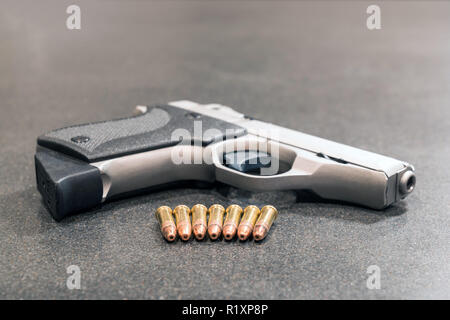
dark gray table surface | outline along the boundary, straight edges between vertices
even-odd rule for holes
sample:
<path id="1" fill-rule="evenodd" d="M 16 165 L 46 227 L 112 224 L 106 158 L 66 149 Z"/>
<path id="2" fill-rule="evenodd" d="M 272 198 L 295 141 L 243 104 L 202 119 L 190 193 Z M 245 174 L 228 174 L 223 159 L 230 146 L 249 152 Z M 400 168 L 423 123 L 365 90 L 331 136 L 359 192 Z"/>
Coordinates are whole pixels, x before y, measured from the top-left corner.
<path id="1" fill-rule="evenodd" d="M 382 30 L 370 31 L 366 28 L 366 9 L 370 2 L 213 2 L 77 1 L 82 11 L 81 31 L 68 31 L 65 26 L 67 1 L 41 2 L 2 2 L 0 17 L 0 294 L 0 298 L 14 299 L 21 298 L 205 299 L 400 298 L 450 298 L 450 247 L 449 226 L 450 192 L 450 15 L 450 2 L 378 2 L 382 10 Z M 99 210 L 71 217 L 59 223 L 55 222 L 45 210 L 35 186 L 33 155 L 37 136 L 52 129 L 73 124 L 130 116 L 135 105 L 165 102 L 179 99 L 188 99 L 204 103 L 216 102 L 232 106 L 244 113 L 297 130 L 384 154 L 413 163 L 417 172 L 417 189 L 407 200 L 380 212 L 344 204 L 316 202 L 292 192 L 260 193 L 218 188 L 206 189 L 184 188 L 163 191 L 106 204 Z M 267 239 L 261 243 L 212 241 L 167 244 L 162 238 L 153 213 L 158 206 L 197 203 L 274 205 L 280 209 L 280 216 Z M 81 291 L 66 288 L 66 267 L 77 264 L 81 270 Z M 381 290 L 370 290 L 366 287 L 367 267 L 377 264 L 381 271 Z"/>

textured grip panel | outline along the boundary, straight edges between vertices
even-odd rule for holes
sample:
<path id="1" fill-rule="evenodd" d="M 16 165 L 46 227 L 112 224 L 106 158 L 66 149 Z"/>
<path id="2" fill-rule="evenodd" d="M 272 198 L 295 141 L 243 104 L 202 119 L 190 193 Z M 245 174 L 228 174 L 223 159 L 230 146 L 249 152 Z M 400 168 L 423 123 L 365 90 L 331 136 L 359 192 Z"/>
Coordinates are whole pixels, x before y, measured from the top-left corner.
<path id="1" fill-rule="evenodd" d="M 77 144 L 88 152 L 92 152 L 105 143 L 109 142 L 109 141 L 150 132 L 165 126 L 169 122 L 170 118 L 169 114 L 166 111 L 159 108 L 154 108 L 149 112 L 137 117 L 84 125 L 64 128 L 50 132 L 45 136 L 49 138 L 59 139 L 69 143 L 73 143 L 73 137 L 81 139 L 85 137 L 90 139 L 88 141 L 80 142 Z"/>
<path id="2" fill-rule="evenodd" d="M 145 151 L 166 147 L 180 143 L 180 137 L 172 134 L 178 129 L 188 130 L 191 140 L 183 143 L 192 143 L 195 139 L 205 145 L 217 140 L 244 135 L 246 129 L 230 123 L 203 115 L 193 114 L 189 111 L 171 106 L 160 106 L 152 108 L 143 115 L 121 119 L 73 126 L 55 130 L 38 138 L 38 144 L 70 155 L 89 162 L 93 162 Z M 194 121 L 201 121 L 201 128 L 198 123 L 194 131 Z"/>

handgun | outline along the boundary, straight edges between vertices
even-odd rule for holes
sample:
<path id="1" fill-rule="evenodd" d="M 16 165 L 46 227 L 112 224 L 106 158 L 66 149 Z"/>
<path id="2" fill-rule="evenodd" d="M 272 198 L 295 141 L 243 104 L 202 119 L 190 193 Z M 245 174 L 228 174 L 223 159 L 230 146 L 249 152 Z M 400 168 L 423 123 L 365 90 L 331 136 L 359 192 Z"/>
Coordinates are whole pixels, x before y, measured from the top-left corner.
<path id="1" fill-rule="evenodd" d="M 121 198 L 184 181 L 217 182 L 238 188 L 254 191 L 289 190 L 308 190 L 321 198 L 381 210 L 405 198 L 414 190 L 416 182 L 414 167 L 409 163 L 258 120 L 238 112 L 230 107 L 218 104 L 201 104 L 184 100 L 151 106 L 137 106 L 133 116 L 125 118 L 66 127 L 52 131 L 38 137 L 35 158 L 37 187 L 43 198 L 43 202 L 55 220 L 59 221 L 68 215 L 96 208 L 106 201 Z"/>

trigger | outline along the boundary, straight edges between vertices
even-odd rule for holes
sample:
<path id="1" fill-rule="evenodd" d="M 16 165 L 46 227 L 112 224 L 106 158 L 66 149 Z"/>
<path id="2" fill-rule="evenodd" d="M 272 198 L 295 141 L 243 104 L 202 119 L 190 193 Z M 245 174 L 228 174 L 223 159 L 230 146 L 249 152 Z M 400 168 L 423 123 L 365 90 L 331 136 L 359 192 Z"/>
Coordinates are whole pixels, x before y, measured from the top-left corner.
<path id="1" fill-rule="evenodd" d="M 259 169 L 269 167 L 271 166 L 271 155 L 265 152 L 255 151 L 237 151 L 235 152 L 231 152 L 224 154 L 224 164 L 225 166 L 238 171 L 246 173 L 251 172 L 259 171 Z"/>

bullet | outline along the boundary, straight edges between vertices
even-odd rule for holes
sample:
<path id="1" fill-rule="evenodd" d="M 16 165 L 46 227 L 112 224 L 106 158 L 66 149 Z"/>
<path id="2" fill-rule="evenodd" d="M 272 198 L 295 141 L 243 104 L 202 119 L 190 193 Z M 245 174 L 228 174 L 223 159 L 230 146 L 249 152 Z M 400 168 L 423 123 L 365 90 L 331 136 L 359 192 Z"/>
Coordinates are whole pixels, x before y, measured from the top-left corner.
<path id="1" fill-rule="evenodd" d="M 274 221 L 277 219 L 278 213 L 277 209 L 274 207 L 269 205 L 265 205 L 261 210 L 261 213 L 257 221 L 253 232 L 253 236 L 255 240 L 259 241 L 264 239 L 267 235 Z"/>
<path id="2" fill-rule="evenodd" d="M 218 204 L 213 204 L 209 209 L 208 233 L 212 240 L 216 240 L 220 235 L 222 231 L 223 219 L 224 214 L 225 210 L 224 207 Z"/>
<path id="3" fill-rule="evenodd" d="M 155 214 L 157 219 L 159 222 L 161 229 L 161 231 L 165 239 L 170 242 L 174 241 L 176 237 L 177 232 L 171 208 L 167 206 L 162 206 L 157 209 Z"/>
<path id="4" fill-rule="evenodd" d="M 231 240 L 235 235 L 236 234 L 240 219 L 243 211 L 241 207 L 238 205 L 233 204 L 229 206 L 226 210 L 226 216 L 225 221 L 223 227 L 223 234 L 225 239 L 227 240 Z"/>
<path id="5" fill-rule="evenodd" d="M 191 223 L 190 218 L 190 208 L 184 205 L 180 205 L 176 207 L 175 206 L 174 212 L 173 210 L 175 216 L 178 234 L 182 240 L 186 241 L 190 238 L 192 231 Z"/>
<path id="6" fill-rule="evenodd" d="M 207 216 L 208 208 L 205 206 L 201 204 L 197 204 L 193 206 L 191 210 L 192 214 L 192 227 L 194 235 L 195 236 L 197 240 L 201 240 L 205 237 L 207 229 Z"/>
<path id="7" fill-rule="evenodd" d="M 238 228 L 238 235 L 239 239 L 243 241 L 247 239 L 251 234 L 253 230 L 253 228 L 257 219 L 260 214 L 260 212 L 259 208 L 253 205 L 250 205 L 245 208 L 243 216 Z"/>

